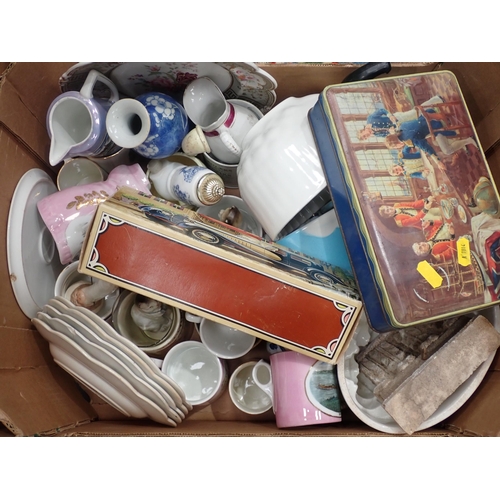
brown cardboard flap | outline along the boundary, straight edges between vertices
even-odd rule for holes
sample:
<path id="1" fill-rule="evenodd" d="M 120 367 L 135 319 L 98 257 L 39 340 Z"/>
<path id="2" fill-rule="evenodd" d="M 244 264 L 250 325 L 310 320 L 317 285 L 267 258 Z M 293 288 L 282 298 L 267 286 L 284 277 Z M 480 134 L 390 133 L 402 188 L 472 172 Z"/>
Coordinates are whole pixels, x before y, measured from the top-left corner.
<path id="1" fill-rule="evenodd" d="M 487 436 L 491 437 L 500 435 L 500 371 L 489 371 L 472 397 L 456 412 L 445 422 L 446 427 L 455 432 L 464 435 Z"/>
<path id="2" fill-rule="evenodd" d="M 252 437 L 256 436 L 269 437 L 298 437 L 302 436 L 313 437 L 389 437 L 397 435 L 390 435 L 376 431 L 362 424 L 342 425 L 322 425 L 289 429 L 278 429 L 274 423 L 268 422 L 207 422 L 186 420 L 176 428 L 162 426 L 143 420 L 132 422 L 107 422 L 97 421 L 62 432 L 58 436 L 107 436 L 111 437 L 128 436 L 157 437 L 167 436 L 178 437 L 214 437 L 218 436 L 233 437 Z M 416 433 L 412 436 L 420 437 L 437 436 L 449 436 L 451 432 L 440 429 L 428 429 L 430 430 Z"/>
<path id="3" fill-rule="evenodd" d="M 302 97 L 310 94 L 322 92 L 325 87 L 332 84 L 341 83 L 344 78 L 354 71 L 357 67 L 343 65 L 327 64 L 307 64 L 303 63 L 293 64 L 283 64 L 259 63 L 259 67 L 270 74 L 276 79 L 278 86 L 276 90 L 278 103 L 290 96 L 297 97 Z M 400 63 L 394 63 L 390 73 L 382 76 L 396 76 L 431 71 L 435 68 L 437 63 L 412 63 L 403 65 Z"/>
<path id="4" fill-rule="evenodd" d="M 3 327 L 0 331 L 0 392 L 0 422 L 15 435 L 25 436 L 56 433 L 61 429 L 67 428 L 96 418 L 96 413 L 85 400 L 74 379 L 56 365 L 52 360 L 47 344 L 36 331 L 15 329 Z"/>
<path id="5" fill-rule="evenodd" d="M 498 91 L 500 84 L 500 63 L 447 62 L 442 64 L 440 69 L 450 70 L 456 75 L 473 121 L 475 125 L 479 139 L 485 152 L 500 140 L 500 95 Z"/>
<path id="6" fill-rule="evenodd" d="M 50 104 L 55 97 L 60 94 L 58 82 L 59 78 L 66 69 L 72 65 L 68 63 L 56 63 L 52 64 L 40 63 L 16 63 L 7 69 L 0 88 L 0 121 L 8 129 L 40 159 L 44 161 L 48 159 L 49 138 L 46 127 L 46 114 Z"/>

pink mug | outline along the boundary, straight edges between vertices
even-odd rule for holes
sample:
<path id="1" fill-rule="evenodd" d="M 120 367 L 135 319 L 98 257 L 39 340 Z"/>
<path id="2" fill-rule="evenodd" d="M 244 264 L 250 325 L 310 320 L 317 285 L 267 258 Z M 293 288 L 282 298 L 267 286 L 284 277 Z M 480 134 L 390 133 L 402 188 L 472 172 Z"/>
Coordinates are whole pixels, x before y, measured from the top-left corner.
<path id="1" fill-rule="evenodd" d="M 270 364 L 263 360 L 259 361 L 255 366 L 252 373 L 255 383 L 271 397 L 275 414 L 277 427 L 282 428 L 295 427 L 320 424 L 328 424 L 341 422 L 340 395 L 336 375 L 335 366 L 322 361 L 318 361 L 308 356 L 291 351 L 277 353 L 270 356 Z"/>

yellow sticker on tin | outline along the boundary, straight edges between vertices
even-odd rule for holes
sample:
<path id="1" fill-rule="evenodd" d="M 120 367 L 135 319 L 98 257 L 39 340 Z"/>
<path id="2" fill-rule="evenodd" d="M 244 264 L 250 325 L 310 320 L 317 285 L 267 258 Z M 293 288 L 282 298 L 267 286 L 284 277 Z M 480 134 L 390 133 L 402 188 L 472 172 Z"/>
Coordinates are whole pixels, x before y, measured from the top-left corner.
<path id="1" fill-rule="evenodd" d="M 468 238 L 461 237 L 457 242 L 458 263 L 463 266 L 467 266 L 471 264 L 470 246 Z"/>
<path id="2" fill-rule="evenodd" d="M 428 261 L 421 261 L 417 266 L 417 270 L 428 283 L 434 288 L 439 287 L 442 283 L 443 279 L 438 273 L 431 265 Z"/>

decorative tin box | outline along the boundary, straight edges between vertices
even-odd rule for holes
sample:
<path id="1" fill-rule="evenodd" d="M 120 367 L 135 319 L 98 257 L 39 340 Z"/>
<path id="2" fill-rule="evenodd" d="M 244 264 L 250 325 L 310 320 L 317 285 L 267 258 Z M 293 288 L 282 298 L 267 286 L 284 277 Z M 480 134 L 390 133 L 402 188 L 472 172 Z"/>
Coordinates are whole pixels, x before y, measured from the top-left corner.
<path id="1" fill-rule="evenodd" d="M 369 321 L 373 329 L 381 332 L 445 318 L 493 305 L 499 302 L 500 278 L 500 224 L 499 197 L 456 78 L 450 71 L 430 73 L 327 86 L 308 115 Z"/>
<path id="2" fill-rule="evenodd" d="M 336 272 L 332 266 L 212 219 L 166 201 L 131 190 L 122 190 L 99 206 L 80 256 L 79 271 L 113 283 L 121 287 L 159 300 L 184 310 L 228 325 L 285 347 L 334 364 L 356 325 L 362 306 L 356 289 L 354 276 Z"/>

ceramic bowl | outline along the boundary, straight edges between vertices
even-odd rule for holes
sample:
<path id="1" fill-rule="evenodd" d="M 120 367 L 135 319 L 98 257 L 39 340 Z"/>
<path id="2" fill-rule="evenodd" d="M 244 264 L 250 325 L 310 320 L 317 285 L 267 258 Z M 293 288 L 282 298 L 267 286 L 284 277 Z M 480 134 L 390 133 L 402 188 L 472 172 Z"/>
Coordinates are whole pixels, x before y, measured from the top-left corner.
<path id="1" fill-rule="evenodd" d="M 353 413 L 363 422 L 376 430 L 390 434 L 404 434 L 403 430 L 387 412 L 373 394 L 372 390 L 365 385 L 358 383 L 359 366 L 355 358 L 360 349 L 374 339 L 378 334 L 370 329 L 364 313 L 363 313 L 348 347 L 339 360 L 337 367 L 339 385 L 345 401 Z M 467 401 L 477 388 L 486 374 L 495 356 L 494 352 L 452 395 L 448 397 L 430 417 L 422 423 L 417 431 L 421 431 L 438 424 L 450 416 L 462 406 Z M 498 306 L 480 311 L 492 324 L 498 330 L 500 326 L 500 310 Z"/>
<path id="2" fill-rule="evenodd" d="M 275 107 L 253 126 L 244 139 L 242 146 L 243 151 L 237 170 L 238 184 L 241 196 L 271 239 L 281 238 L 298 228 L 331 199 L 308 119 L 308 112 L 317 101 L 318 95 L 314 94 L 304 97 L 286 99 Z"/>
<path id="3" fill-rule="evenodd" d="M 175 346 L 167 353 L 162 364 L 161 371 L 179 385 L 185 393 L 186 401 L 195 406 L 210 404 L 216 400 L 223 392 L 227 385 L 227 368 L 224 362 L 212 353 L 200 341 L 185 341 Z"/>

